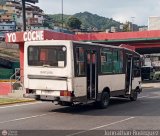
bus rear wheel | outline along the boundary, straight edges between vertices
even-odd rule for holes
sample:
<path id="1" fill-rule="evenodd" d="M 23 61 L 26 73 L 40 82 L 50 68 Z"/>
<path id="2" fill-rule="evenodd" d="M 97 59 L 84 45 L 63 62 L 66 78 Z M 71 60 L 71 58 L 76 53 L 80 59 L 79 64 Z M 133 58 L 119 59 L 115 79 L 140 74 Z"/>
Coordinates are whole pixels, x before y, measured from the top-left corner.
<path id="1" fill-rule="evenodd" d="M 101 100 L 97 102 L 96 101 L 96 106 L 97 104 L 98 108 L 103 109 L 107 108 L 109 104 L 110 98 L 110 96 L 108 92 L 103 92 L 101 96 Z"/>

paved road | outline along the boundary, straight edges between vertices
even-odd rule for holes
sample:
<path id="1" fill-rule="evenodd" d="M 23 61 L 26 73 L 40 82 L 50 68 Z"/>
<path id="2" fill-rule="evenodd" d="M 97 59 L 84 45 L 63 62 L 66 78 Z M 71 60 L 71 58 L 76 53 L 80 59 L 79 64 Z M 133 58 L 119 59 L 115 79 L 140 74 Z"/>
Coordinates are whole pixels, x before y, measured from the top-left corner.
<path id="1" fill-rule="evenodd" d="M 41 102 L 25 104 L 16 105 L 0 107 L 0 130 L 13 130 L 9 133 L 19 133 L 19 135 L 34 135 L 33 133 L 37 133 L 37 131 L 27 131 L 23 132 L 16 130 L 62 130 L 60 131 L 38 131 L 39 133 L 38 135 L 50 135 L 53 133 L 57 135 L 79 136 L 90 135 L 109 135 L 108 132 L 110 131 L 103 131 L 106 130 L 149 130 L 153 130 L 160 129 L 160 88 L 146 88 L 140 96 L 139 94 L 139 99 L 135 102 L 130 102 L 129 100 L 121 99 L 112 99 L 110 105 L 107 109 L 100 110 L 95 108 L 91 105 L 80 106 L 72 108 L 68 107 L 64 107 L 56 106 L 51 103 L 43 103 Z M 61 131 L 66 130 L 68 131 Z"/>

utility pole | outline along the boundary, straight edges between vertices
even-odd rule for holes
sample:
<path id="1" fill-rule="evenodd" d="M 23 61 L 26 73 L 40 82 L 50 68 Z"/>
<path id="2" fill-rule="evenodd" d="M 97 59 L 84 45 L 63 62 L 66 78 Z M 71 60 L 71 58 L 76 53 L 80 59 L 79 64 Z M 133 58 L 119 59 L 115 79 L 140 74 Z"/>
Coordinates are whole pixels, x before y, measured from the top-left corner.
<path id="1" fill-rule="evenodd" d="M 23 31 L 26 31 L 26 13 L 25 4 L 25 0 L 22 0 L 22 10 L 23 22 Z"/>
<path id="2" fill-rule="evenodd" d="M 63 14 L 63 0 L 62 0 L 61 7 L 62 5 L 61 9 L 62 7 L 62 33 L 63 31 L 63 19 L 64 21 Z"/>
<path id="3" fill-rule="evenodd" d="M 34 3 L 32 4 L 38 3 L 38 0 L 21 0 L 22 4 L 22 9 L 23 23 L 23 31 L 26 31 L 26 7 L 25 9 L 26 5 L 25 7 L 25 2 Z"/>
<path id="4" fill-rule="evenodd" d="M 132 21 L 132 33 L 134 30 L 134 18 L 136 17 L 131 17 Z"/>

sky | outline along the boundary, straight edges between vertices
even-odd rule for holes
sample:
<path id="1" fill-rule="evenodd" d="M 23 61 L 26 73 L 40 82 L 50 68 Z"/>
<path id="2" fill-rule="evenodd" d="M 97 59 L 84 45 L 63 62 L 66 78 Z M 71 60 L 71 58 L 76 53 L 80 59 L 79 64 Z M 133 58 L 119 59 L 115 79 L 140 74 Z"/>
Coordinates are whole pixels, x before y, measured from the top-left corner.
<path id="1" fill-rule="evenodd" d="M 88 12 L 99 15 L 104 17 L 113 18 L 113 19 L 121 22 L 124 23 L 127 21 L 133 22 L 134 24 L 143 25 L 148 25 L 148 17 L 153 16 L 160 16 L 160 0 L 43 0 L 39 0 L 39 3 L 35 5 L 41 6 L 40 7 L 44 10 L 45 13 L 50 14 L 55 14 L 62 13 L 62 1 L 63 1 L 63 8 L 64 14 L 67 14 L 72 15 L 76 13 L 88 11 Z"/>

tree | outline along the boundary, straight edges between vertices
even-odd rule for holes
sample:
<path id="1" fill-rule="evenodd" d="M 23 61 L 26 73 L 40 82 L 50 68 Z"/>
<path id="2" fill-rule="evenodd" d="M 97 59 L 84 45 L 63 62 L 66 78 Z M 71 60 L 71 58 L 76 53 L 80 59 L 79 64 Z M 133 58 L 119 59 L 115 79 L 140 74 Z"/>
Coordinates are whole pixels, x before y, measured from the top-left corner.
<path id="1" fill-rule="evenodd" d="M 46 19 L 43 23 L 44 28 L 45 27 L 49 27 L 47 28 L 52 29 L 51 25 Z"/>
<path id="2" fill-rule="evenodd" d="M 127 21 L 123 26 L 123 30 L 124 32 L 128 32 L 131 31 L 131 23 Z"/>
<path id="3" fill-rule="evenodd" d="M 67 22 L 68 27 L 72 29 L 80 29 L 81 27 L 82 22 L 77 18 L 75 17 L 70 17 Z"/>

